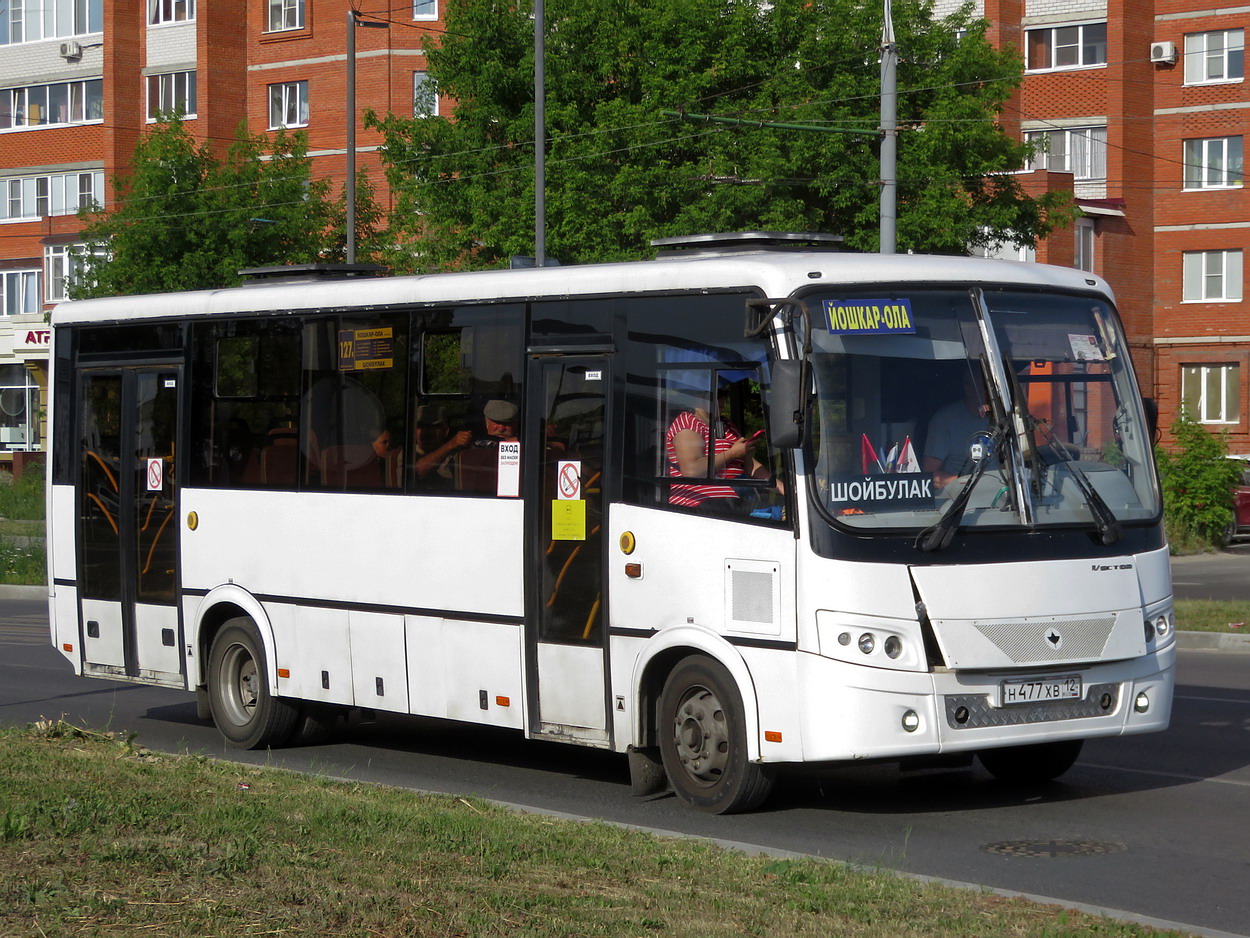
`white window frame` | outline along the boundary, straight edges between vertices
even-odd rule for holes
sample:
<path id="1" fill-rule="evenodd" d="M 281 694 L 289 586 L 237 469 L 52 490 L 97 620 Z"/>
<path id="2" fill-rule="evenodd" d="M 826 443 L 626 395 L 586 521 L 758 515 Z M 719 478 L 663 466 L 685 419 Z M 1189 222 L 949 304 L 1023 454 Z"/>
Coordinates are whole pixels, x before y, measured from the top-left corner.
<path id="1" fill-rule="evenodd" d="M 4 0 L 3 7 L 7 8 L 7 17 L 0 25 L 0 46 L 69 38 L 101 33 L 103 26 L 103 0 L 81 0 L 67 5 L 48 0 Z"/>
<path id="2" fill-rule="evenodd" d="M 269 130 L 308 127 L 308 80 L 298 80 L 268 85 Z"/>
<path id="3" fill-rule="evenodd" d="M 147 111 L 147 122 L 151 123 L 158 120 L 158 115 L 168 113 L 178 113 L 182 119 L 194 119 L 197 115 L 197 74 L 195 70 L 148 75 L 146 79 Z"/>
<path id="4" fill-rule="evenodd" d="M 149 26 L 160 26 L 191 22 L 196 19 L 196 0 L 148 0 L 148 16 L 147 21 Z"/>
<path id="5" fill-rule="evenodd" d="M 436 21 L 439 17 L 438 0 L 413 0 L 413 21 Z"/>
<path id="6" fill-rule="evenodd" d="M 1041 27 L 1026 30 L 1025 45 L 1027 59 L 1026 70 L 1030 72 L 1040 72 L 1105 67 L 1107 63 L 1107 24 L 1105 20 L 1094 22 Z M 1044 39 L 1047 60 L 1041 63 L 1033 61 L 1036 37 Z M 1061 50 L 1075 50 L 1072 60 L 1059 61 L 1064 58 Z M 1097 28 L 1101 28 L 1101 40 L 1096 38 Z M 1086 35 L 1093 31 L 1096 36 L 1092 40 Z"/>
<path id="7" fill-rule="evenodd" d="M 53 303 L 68 299 L 67 287 L 82 282 L 88 271 L 92 260 L 107 257 L 106 253 L 98 250 L 90 254 L 85 243 L 78 242 L 44 247 L 45 297 L 46 302 Z"/>
<path id="8" fill-rule="evenodd" d="M 99 123 L 103 122 L 103 104 L 102 79 L 87 79 L 77 81 L 6 88 L 0 90 L 1 107 L 9 113 L 9 126 L 0 126 L 0 133 L 18 132 L 76 125 Z M 98 86 L 99 116 L 88 116 L 88 88 L 91 84 Z M 45 119 L 54 108 L 64 106 L 66 119 L 54 121 Z M 38 122 L 30 122 L 33 116 Z"/>
<path id="9" fill-rule="evenodd" d="M 1201 424 L 1240 424 L 1240 367 L 1238 363 L 1216 363 L 1212 364 L 1185 364 L 1181 366 L 1181 399 L 1190 416 Z"/>
<path id="10" fill-rule="evenodd" d="M 1183 252 L 1182 279 L 1183 302 L 1240 302 L 1243 298 L 1243 251 L 1238 249 Z"/>
<path id="11" fill-rule="evenodd" d="M 1081 218 L 1076 220 L 1074 227 L 1074 260 L 1073 265 L 1076 269 L 1094 273 L 1095 265 L 1096 232 L 1094 220 L 1089 218 Z"/>
<path id="12" fill-rule="evenodd" d="M 44 217 L 76 214 L 81 208 L 89 208 L 103 204 L 104 174 L 99 170 L 87 170 L 60 174 L 20 177 L 7 177 L 0 180 L 0 222 L 30 220 Z"/>
<path id="13" fill-rule="evenodd" d="M 266 27 L 266 32 L 278 32 L 302 29 L 305 27 L 305 0 L 267 0 Z"/>
<path id="14" fill-rule="evenodd" d="M 413 118 L 439 117 L 439 98 L 436 84 L 425 70 L 413 71 Z M 431 94 L 427 107 L 420 107 L 419 96 L 424 94 L 427 86 Z"/>
<path id="15" fill-rule="evenodd" d="M 1059 172 L 1072 172 L 1076 181 L 1102 180 L 1106 178 L 1107 149 L 1107 125 L 1092 125 L 1082 127 L 1060 128 L 1026 131 L 1025 140 L 1032 142 L 1042 141 L 1042 145 L 1026 166 L 1026 170 L 1049 169 Z M 1054 165 L 1057 158 L 1060 165 Z"/>
<path id="16" fill-rule="evenodd" d="M 41 269 L 32 269 L 0 270 L 0 315 L 6 316 L 15 315 L 34 314 L 42 312 L 42 305 L 40 287 Z M 27 309 L 24 300 L 34 301 Z"/>
<path id="17" fill-rule="evenodd" d="M 1183 141 L 1184 188 L 1188 190 L 1195 189 L 1213 189 L 1240 188 L 1243 184 L 1243 138 L 1239 136 L 1187 139 Z"/>
<path id="18" fill-rule="evenodd" d="M 1184 38 L 1184 85 L 1229 83 L 1242 81 L 1244 77 L 1244 29 L 1230 29 L 1187 34 Z"/>

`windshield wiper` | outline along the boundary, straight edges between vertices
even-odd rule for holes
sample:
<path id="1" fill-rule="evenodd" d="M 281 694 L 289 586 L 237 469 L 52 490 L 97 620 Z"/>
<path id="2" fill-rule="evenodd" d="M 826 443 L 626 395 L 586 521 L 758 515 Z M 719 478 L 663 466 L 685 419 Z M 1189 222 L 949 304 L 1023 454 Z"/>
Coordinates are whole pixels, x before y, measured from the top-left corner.
<path id="1" fill-rule="evenodd" d="M 943 549 L 951 542 L 958 527 L 974 489 L 986 470 L 991 458 L 998 456 L 1006 429 L 1005 424 L 995 423 L 989 428 L 990 440 L 989 452 L 985 453 L 975 464 L 972 471 L 942 517 L 933 525 L 918 534 L 914 547 L 926 552 Z"/>
<path id="2" fill-rule="evenodd" d="M 1122 529 L 1118 519 L 1094 486 L 1086 473 L 1069 455 L 1061 442 L 1056 438 L 1052 429 L 1043 421 L 1035 421 L 1035 425 L 1044 427 L 1048 438 L 1045 444 L 1051 453 L 1057 455 L 1056 472 L 1058 463 L 1063 463 L 1085 498 L 1102 544 L 1111 546 L 1122 538 Z"/>

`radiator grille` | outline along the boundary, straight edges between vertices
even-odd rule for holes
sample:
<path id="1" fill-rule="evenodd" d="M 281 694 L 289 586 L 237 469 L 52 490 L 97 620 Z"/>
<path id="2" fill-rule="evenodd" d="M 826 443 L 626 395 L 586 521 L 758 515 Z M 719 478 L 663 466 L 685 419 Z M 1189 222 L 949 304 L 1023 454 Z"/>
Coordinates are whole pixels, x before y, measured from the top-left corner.
<path id="1" fill-rule="evenodd" d="M 1101 658 L 1116 621 L 1115 615 L 1047 622 L 1043 620 L 1002 622 L 973 622 L 972 626 L 1016 663 L 1027 664 L 1038 662 L 1079 661 L 1095 660 Z"/>

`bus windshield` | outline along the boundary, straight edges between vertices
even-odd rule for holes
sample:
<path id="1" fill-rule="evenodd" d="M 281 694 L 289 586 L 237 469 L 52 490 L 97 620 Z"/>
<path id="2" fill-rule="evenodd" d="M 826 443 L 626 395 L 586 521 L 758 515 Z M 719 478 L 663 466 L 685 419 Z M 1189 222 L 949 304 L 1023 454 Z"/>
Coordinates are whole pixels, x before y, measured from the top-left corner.
<path id="1" fill-rule="evenodd" d="M 1148 432 L 1118 318 L 1103 300 L 1084 296 L 1016 290 L 934 288 L 808 295 L 812 326 L 812 362 L 815 378 L 813 495 L 820 509 L 836 523 L 862 533 L 918 530 L 917 546 L 929 550 L 942 546 L 957 530 L 1006 527 L 1087 526 L 1109 544 L 1118 539 L 1121 524 L 1156 519 L 1160 506 Z"/>

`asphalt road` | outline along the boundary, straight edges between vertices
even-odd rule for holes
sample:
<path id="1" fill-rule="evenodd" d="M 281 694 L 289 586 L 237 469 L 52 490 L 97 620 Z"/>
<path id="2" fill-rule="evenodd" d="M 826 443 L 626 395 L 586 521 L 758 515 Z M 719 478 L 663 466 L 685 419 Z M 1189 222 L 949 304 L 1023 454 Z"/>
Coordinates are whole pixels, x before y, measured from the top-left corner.
<path id="1" fill-rule="evenodd" d="M 227 749 L 215 729 L 196 720 L 193 699 L 183 692 L 78 678 L 48 644 L 43 603 L 0 600 L 0 723 L 21 724 L 46 716 L 137 732 L 140 743 L 159 750 L 204 752 L 256 765 L 269 764 L 415 788 L 477 795 L 527 807 L 826 857 L 1057 899 L 1184 925 L 1199 934 L 1250 934 L 1250 655 L 1182 651 L 1172 727 L 1161 735 L 1089 742 L 1078 764 L 1060 782 L 1025 790 L 1004 788 L 978 768 L 908 773 L 884 765 L 786 772 L 763 812 L 715 818 L 687 809 L 671 797 L 631 798 L 624 760 L 620 755 L 522 740 L 517 734 L 409 718 L 385 717 L 373 724 L 356 726 L 327 745 L 258 754 Z"/>
<path id="2" fill-rule="evenodd" d="M 1174 595 L 1179 599 L 1216 600 L 1250 600 L 1250 539 L 1242 538 L 1223 552 L 1171 558 Z"/>

